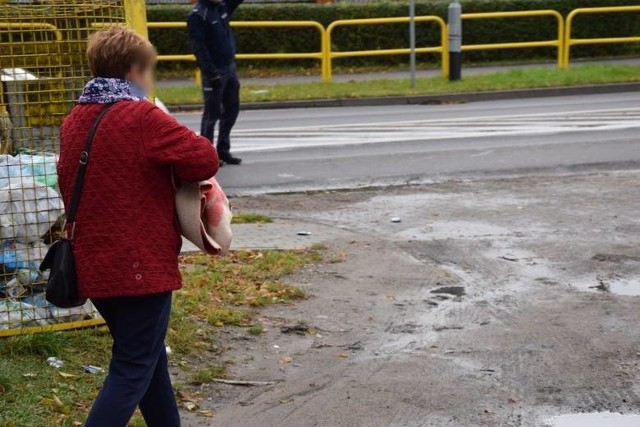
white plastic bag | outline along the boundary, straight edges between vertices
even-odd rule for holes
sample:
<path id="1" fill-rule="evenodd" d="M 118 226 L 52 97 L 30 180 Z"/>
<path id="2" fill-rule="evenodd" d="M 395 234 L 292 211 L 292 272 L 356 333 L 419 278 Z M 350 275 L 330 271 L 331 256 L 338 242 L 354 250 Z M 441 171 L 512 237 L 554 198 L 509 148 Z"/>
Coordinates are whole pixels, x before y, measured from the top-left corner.
<path id="1" fill-rule="evenodd" d="M 54 189 L 36 181 L 31 178 L 11 178 L 8 186 L 0 189 L 0 238 L 6 240 L 14 240 L 21 243 L 30 243 L 40 241 L 42 236 L 46 233 L 63 213 L 63 205 L 60 195 Z"/>
<path id="2" fill-rule="evenodd" d="M 48 319 L 49 314 L 46 308 L 33 305 L 7 298 L 0 300 L 0 330 L 5 329 L 11 329 L 32 326 L 42 326 L 51 323 Z"/>

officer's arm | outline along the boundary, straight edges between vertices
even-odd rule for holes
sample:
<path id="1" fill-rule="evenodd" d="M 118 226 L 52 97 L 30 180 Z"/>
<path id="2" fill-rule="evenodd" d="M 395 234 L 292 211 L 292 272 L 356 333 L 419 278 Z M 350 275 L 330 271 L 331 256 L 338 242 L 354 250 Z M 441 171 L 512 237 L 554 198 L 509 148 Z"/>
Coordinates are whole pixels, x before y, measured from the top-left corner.
<path id="1" fill-rule="evenodd" d="M 188 18 L 188 28 L 189 40 L 192 50 L 196 57 L 197 62 L 203 73 L 210 80 L 216 80 L 220 77 L 217 71 L 207 46 L 207 41 L 205 35 L 205 28 L 206 22 L 199 16 L 195 14 L 191 14 Z"/>
<path id="2" fill-rule="evenodd" d="M 229 15 L 232 15 L 241 3 L 243 3 L 244 0 L 227 0 L 226 3 Z"/>

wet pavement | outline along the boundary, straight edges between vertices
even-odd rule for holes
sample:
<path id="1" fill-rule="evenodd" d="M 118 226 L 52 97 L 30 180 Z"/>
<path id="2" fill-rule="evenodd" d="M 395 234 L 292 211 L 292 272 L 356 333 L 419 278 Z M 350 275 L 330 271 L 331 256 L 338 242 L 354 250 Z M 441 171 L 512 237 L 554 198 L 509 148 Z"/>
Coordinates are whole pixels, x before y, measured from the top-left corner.
<path id="1" fill-rule="evenodd" d="M 592 414 L 571 414 L 554 417 L 547 422 L 548 427 L 636 427 L 640 426 L 640 415 L 627 414 L 627 415 L 615 413 L 594 413 Z"/>
<path id="2" fill-rule="evenodd" d="M 290 306 L 262 310 L 258 319 L 266 333 L 256 338 L 241 330 L 227 330 L 220 336 L 233 378 L 277 382 L 271 386 L 248 389 L 219 385 L 204 387 L 205 407 L 217 413 L 212 420 L 187 415 L 185 426 L 415 427 L 638 427 L 640 411 L 640 296 L 636 296 L 640 271 L 639 171 L 620 171 L 576 174 L 555 174 L 466 179 L 446 179 L 432 184 L 345 192 L 269 195 L 234 199 L 238 210 L 271 214 L 279 224 L 296 223 L 288 230 L 318 226 L 316 238 L 327 230 L 328 263 L 308 268 L 288 280 L 304 289 L 310 298 Z M 282 327 L 302 322 L 312 326 L 315 334 L 282 334 Z"/>
<path id="3" fill-rule="evenodd" d="M 637 169 L 640 164 L 640 143 L 637 137 L 640 126 L 639 92 L 480 102 L 464 104 L 326 108 L 243 112 L 234 130 L 232 147 L 244 159 L 241 167 L 223 167 L 217 178 L 229 195 L 252 194 L 424 183 L 452 178 L 521 173 L 553 173 L 579 171 Z M 200 114 L 177 114 L 178 119 L 195 130 L 200 128 Z"/>

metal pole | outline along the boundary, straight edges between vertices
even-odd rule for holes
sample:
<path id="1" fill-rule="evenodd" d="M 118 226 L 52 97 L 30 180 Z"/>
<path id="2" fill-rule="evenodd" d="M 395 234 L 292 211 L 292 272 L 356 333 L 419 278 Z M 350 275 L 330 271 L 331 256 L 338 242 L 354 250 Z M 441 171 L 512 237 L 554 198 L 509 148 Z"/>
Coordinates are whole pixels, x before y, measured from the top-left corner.
<path id="1" fill-rule="evenodd" d="M 415 9 L 415 0 L 411 0 L 409 13 L 410 17 L 410 56 L 411 78 L 411 88 L 414 89 L 416 88 L 416 40 L 415 17 L 416 12 Z"/>
<path id="2" fill-rule="evenodd" d="M 461 79 L 462 57 L 461 49 L 462 43 L 462 17 L 461 19 L 462 9 L 459 0 L 451 0 L 448 10 L 449 43 L 449 63 L 450 67 L 449 78 L 450 81 L 456 81 Z"/>

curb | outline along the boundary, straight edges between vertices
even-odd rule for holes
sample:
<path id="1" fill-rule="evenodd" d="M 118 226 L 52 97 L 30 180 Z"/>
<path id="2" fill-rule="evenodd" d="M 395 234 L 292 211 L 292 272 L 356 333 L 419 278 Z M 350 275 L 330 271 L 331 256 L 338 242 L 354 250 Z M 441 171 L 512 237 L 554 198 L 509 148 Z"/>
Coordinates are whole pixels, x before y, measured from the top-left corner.
<path id="1" fill-rule="evenodd" d="M 640 82 L 636 83 L 625 83 L 594 85 L 556 87 L 548 88 L 520 89 L 514 90 L 442 94 L 356 98 L 330 99 L 245 103 L 240 106 L 242 111 L 305 108 L 346 107 L 359 106 L 380 106 L 462 103 L 484 101 L 567 96 L 620 93 L 640 91 Z M 202 110 L 202 105 L 179 105 L 169 106 L 170 112 L 193 112 Z"/>

